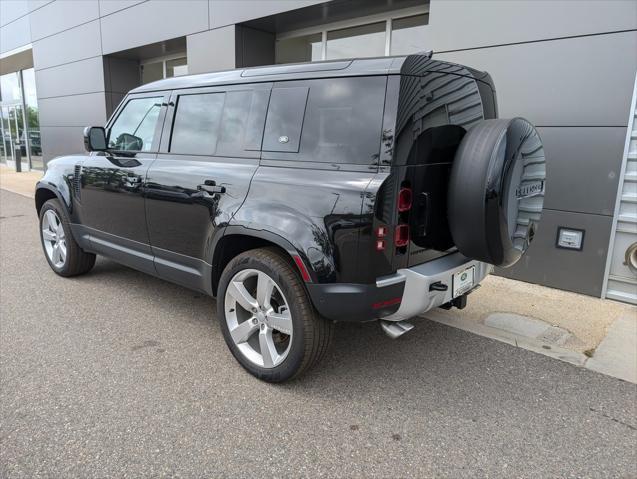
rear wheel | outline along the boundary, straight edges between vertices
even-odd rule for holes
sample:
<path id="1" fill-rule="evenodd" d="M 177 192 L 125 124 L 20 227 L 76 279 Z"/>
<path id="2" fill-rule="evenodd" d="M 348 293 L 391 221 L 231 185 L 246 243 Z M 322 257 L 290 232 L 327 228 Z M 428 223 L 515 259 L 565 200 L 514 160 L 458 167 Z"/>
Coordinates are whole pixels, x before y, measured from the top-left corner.
<path id="1" fill-rule="evenodd" d="M 67 277 L 87 273 L 95 264 L 95 255 L 83 251 L 73 238 L 65 211 L 57 199 L 50 199 L 40 209 L 40 236 L 43 249 L 47 261 L 55 273 Z"/>
<path id="2" fill-rule="evenodd" d="M 320 361 L 328 349 L 333 333 L 333 324 L 318 315 L 311 304 L 301 280 L 289 261 L 275 249 L 265 248 L 246 252 L 233 259 L 226 267 L 221 277 L 217 299 L 217 310 L 224 339 L 235 358 L 245 369 L 258 378 L 271 382 L 282 382 L 298 376 Z"/>

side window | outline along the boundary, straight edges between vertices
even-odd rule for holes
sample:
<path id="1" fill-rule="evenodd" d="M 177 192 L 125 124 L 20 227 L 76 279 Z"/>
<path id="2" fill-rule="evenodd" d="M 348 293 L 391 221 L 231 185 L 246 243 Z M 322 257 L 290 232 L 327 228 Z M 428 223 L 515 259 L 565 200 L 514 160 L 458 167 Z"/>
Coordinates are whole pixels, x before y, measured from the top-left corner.
<path id="1" fill-rule="evenodd" d="M 284 87 L 272 89 L 265 129 L 263 150 L 274 152 L 299 152 L 300 139 L 308 93 L 308 87 Z"/>
<path id="2" fill-rule="evenodd" d="M 386 76 L 315 80 L 311 87 L 305 116 L 304 129 L 301 142 L 300 160 L 306 161 L 338 163 L 372 164 L 377 163 L 380 150 L 382 125 L 385 99 Z"/>
<path id="3" fill-rule="evenodd" d="M 226 92 L 225 102 L 221 122 L 221 130 L 217 148 L 217 155 L 224 156 L 246 156 L 244 152 L 260 150 L 269 94 L 269 90 L 239 90 Z"/>
<path id="4" fill-rule="evenodd" d="M 152 146 L 163 97 L 154 97 L 138 98 L 129 100 L 111 127 L 109 133 L 108 148 L 120 151 L 150 151 Z"/>
<path id="5" fill-rule="evenodd" d="M 171 152 L 185 154 L 214 155 L 216 151 L 219 132 L 219 128 L 225 93 L 207 93 L 205 94 L 191 94 L 178 96 L 169 150 Z"/>
<path id="6" fill-rule="evenodd" d="M 376 164 L 379 158 L 386 85 L 386 76 L 368 77 L 318 79 L 305 82 L 309 87 L 299 87 L 294 86 L 273 89 L 267 119 L 263 150 L 269 152 L 281 152 L 279 156 L 267 155 L 271 158 L 286 159 L 299 161 L 350 164 Z M 289 155 L 285 152 L 298 154 Z"/>

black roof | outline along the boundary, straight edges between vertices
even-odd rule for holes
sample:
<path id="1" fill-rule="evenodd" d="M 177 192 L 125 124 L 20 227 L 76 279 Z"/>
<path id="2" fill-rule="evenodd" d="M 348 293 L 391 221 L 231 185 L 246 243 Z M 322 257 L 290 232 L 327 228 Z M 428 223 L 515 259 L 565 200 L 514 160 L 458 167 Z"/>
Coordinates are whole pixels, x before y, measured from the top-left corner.
<path id="1" fill-rule="evenodd" d="M 287 80 L 357 76 L 386 75 L 396 74 L 411 75 L 422 75 L 426 72 L 435 72 L 467 76 L 478 79 L 487 74 L 467 67 L 437 60 L 433 60 L 431 53 L 413 55 L 315 62 L 266 66 L 168 78 L 143 85 L 130 92 L 134 93 L 173 90 L 187 88 L 247 83 L 269 82 Z"/>
<path id="2" fill-rule="evenodd" d="M 182 76 L 164 79 L 143 85 L 131 91 L 131 93 L 220 85 L 230 84 L 264 82 L 312 78 L 380 75 L 399 74 L 403 64 L 407 58 L 405 55 L 398 57 L 386 57 L 316 62 L 267 66 Z"/>

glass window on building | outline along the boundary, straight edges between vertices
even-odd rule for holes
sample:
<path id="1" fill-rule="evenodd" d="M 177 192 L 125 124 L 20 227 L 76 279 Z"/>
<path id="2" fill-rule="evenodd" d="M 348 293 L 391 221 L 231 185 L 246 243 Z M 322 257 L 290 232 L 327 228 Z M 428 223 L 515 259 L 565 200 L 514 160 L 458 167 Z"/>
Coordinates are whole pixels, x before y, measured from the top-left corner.
<path id="1" fill-rule="evenodd" d="M 275 50 L 276 63 L 293 63 L 315 61 L 321 60 L 322 54 L 322 33 L 307 35 L 285 39 L 277 40 Z"/>
<path id="2" fill-rule="evenodd" d="M 154 60 L 145 62 L 140 65 L 140 74 L 141 84 L 144 84 L 170 77 L 185 75 L 188 73 L 187 62 L 187 56 L 181 57 L 174 57 Z"/>
<path id="3" fill-rule="evenodd" d="M 39 114 L 36 89 L 34 68 L 22 71 L 22 76 L 26 110 L 26 117 L 28 133 L 27 138 L 28 146 L 31 157 L 31 168 L 42 169 L 44 165 L 43 166 L 41 139 L 39 120 Z"/>
<path id="4" fill-rule="evenodd" d="M 385 54 L 385 44 L 386 22 L 377 22 L 377 23 L 330 31 L 327 32 L 326 54 L 326 59 L 337 59 L 382 56 Z"/>
<path id="5" fill-rule="evenodd" d="M 13 72 L 0 76 L 0 98 L 3 104 L 16 103 L 21 103 L 22 99 L 19 78 L 19 72 Z"/>
<path id="6" fill-rule="evenodd" d="M 391 55 L 405 55 L 420 52 L 425 50 L 424 39 L 426 26 L 428 23 L 428 14 L 424 14 L 401 18 L 392 20 L 391 46 L 390 51 Z"/>
<path id="7" fill-rule="evenodd" d="M 31 68 L 24 70 L 10 73 L 0 76 L 0 133 L 2 137 L 0 152 L 2 161 L 14 167 L 18 156 L 23 169 L 35 168 L 39 170 L 43 168 L 37 99 L 34 70 Z"/>
<path id="8" fill-rule="evenodd" d="M 316 27 L 316 31 L 303 30 L 297 33 L 284 31 L 276 41 L 275 60 L 277 64 L 313 61 L 371 57 L 379 57 L 387 55 L 406 55 L 426 51 L 425 39 L 426 31 L 429 22 L 428 1 L 424 1 L 421 7 L 398 10 L 387 14 L 384 18 L 377 16 L 359 19 L 360 24 L 340 22 Z"/>
<path id="9" fill-rule="evenodd" d="M 185 75 L 188 73 L 187 66 L 187 57 L 182 57 L 180 58 L 172 59 L 166 61 L 166 78 Z"/>

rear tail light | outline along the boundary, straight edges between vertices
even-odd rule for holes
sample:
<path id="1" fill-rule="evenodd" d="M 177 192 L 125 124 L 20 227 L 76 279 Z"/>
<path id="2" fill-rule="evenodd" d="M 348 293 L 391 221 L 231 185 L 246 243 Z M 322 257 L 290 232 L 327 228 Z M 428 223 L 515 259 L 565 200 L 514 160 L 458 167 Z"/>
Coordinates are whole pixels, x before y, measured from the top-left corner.
<path id="1" fill-rule="evenodd" d="M 400 224 L 396 227 L 394 239 L 394 243 L 397 248 L 401 248 L 407 246 L 409 242 L 409 226 L 406 224 Z"/>
<path id="2" fill-rule="evenodd" d="M 398 197 L 398 211 L 402 213 L 410 210 L 412 206 L 412 192 L 411 188 L 405 187 L 400 189 Z"/>

